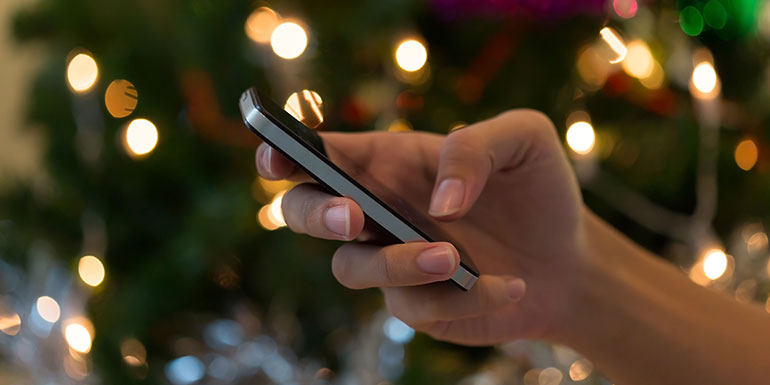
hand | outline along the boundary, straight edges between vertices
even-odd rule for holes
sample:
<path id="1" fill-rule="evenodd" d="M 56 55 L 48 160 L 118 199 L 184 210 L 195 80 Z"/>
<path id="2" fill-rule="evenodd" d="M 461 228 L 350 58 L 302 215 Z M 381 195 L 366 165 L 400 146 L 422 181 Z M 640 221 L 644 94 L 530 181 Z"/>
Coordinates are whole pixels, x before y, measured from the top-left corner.
<path id="1" fill-rule="evenodd" d="M 445 282 L 458 268 L 459 258 L 455 248 L 447 242 L 398 244 L 382 247 L 361 243 L 344 244 L 332 258 L 332 270 L 339 283 L 354 289 L 381 287 L 389 312 L 417 330 L 442 340 L 471 345 L 495 344 L 517 338 L 546 338 L 565 321 L 575 306 L 573 289 L 579 279 L 583 257 L 581 196 L 574 175 L 565 157 L 552 123 L 543 114 L 530 110 L 513 110 L 454 132 L 446 136 L 415 132 L 399 133 L 322 134 L 331 159 L 335 160 L 339 151 L 417 208 L 423 209 L 439 220 L 444 231 L 465 248 L 482 275 L 471 291 L 465 292 Z M 282 207 L 287 224 L 293 231 L 327 239 L 354 240 L 364 229 L 364 214 L 352 199 L 330 195 L 310 182 L 296 186 L 284 196 Z M 310 180 L 299 169 L 266 144 L 261 144 L 256 153 L 258 172 L 267 179 Z"/>

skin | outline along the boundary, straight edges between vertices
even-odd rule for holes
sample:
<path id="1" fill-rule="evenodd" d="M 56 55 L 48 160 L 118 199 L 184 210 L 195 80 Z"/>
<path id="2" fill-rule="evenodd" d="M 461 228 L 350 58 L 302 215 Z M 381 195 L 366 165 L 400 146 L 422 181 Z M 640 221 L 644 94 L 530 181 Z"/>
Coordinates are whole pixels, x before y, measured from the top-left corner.
<path id="1" fill-rule="evenodd" d="M 576 179 L 562 149 L 553 125 L 545 115 L 531 110 L 512 110 L 444 136 L 422 133 L 400 133 L 322 134 L 332 161 L 342 153 L 389 188 L 402 194 L 413 206 L 423 209 L 440 222 L 443 229 L 471 255 L 482 277 L 470 291 L 464 292 L 446 282 L 458 268 L 459 258 L 453 246 L 447 242 L 398 244 L 381 247 L 365 243 L 348 243 L 339 248 L 332 259 L 332 272 L 340 283 L 353 289 L 381 287 L 389 312 L 417 330 L 441 340 L 467 345 L 490 345 L 521 338 L 536 338 L 569 345 L 587 356 L 614 381 L 624 384 L 758 384 L 766 382 L 766 362 L 770 352 L 770 317 L 756 306 L 745 305 L 691 283 L 683 274 L 628 240 L 584 207 Z M 285 195 L 282 207 L 286 221 L 292 231 L 326 239 L 349 240 L 365 238 L 364 215 L 353 200 L 332 196 L 310 183 L 300 184 Z M 256 154 L 258 172 L 267 179 L 310 180 L 290 162 L 263 143 Z"/>

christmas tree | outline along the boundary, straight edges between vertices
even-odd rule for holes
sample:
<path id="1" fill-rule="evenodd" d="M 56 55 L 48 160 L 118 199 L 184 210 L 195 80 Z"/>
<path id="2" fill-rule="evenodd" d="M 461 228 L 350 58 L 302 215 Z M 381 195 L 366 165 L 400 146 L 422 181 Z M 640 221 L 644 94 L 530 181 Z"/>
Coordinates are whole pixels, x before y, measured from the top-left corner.
<path id="1" fill-rule="evenodd" d="M 241 122 L 236 98 L 251 85 L 286 103 L 286 109 L 320 131 L 419 130 L 444 133 L 511 108 L 529 107 L 544 111 L 556 123 L 580 179 L 587 205 L 636 241 L 680 266 L 699 284 L 735 294 L 736 300 L 769 302 L 768 239 L 762 223 L 770 214 L 766 176 L 770 168 L 764 127 L 767 120 L 770 7 L 753 0 L 694 0 L 652 3 L 638 0 L 476 1 L 463 0 L 338 2 L 301 1 L 265 3 L 200 0 L 163 2 L 67 0 L 44 0 L 14 15 L 14 33 L 21 44 L 42 43 L 48 51 L 27 103 L 28 119 L 42 128 L 48 184 L 20 183 L 4 191 L 0 200 L 0 353 L 9 365 L 0 365 L 0 375 L 22 383 L 340 383 L 519 383 L 526 384 L 607 383 L 585 358 L 565 347 L 524 340 L 494 348 L 467 348 L 430 340 L 384 312 L 378 291 L 352 292 L 335 283 L 328 262 L 337 244 L 296 235 L 284 228 L 279 202 L 290 183 L 265 181 L 256 175 L 253 158 L 258 141 Z"/>

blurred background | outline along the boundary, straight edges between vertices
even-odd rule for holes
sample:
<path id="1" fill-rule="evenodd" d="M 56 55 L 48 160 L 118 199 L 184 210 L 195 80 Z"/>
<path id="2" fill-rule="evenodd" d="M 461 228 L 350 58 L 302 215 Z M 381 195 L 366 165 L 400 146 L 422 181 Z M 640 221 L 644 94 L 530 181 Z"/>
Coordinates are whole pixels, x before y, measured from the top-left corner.
<path id="1" fill-rule="evenodd" d="M 770 211 L 768 116 L 770 97 L 770 8 L 760 0 L 590 0 L 258 1 L 174 0 L 3 0 L 0 4 L 0 348 L 0 384 L 145 383 L 177 385 L 235 383 L 280 384 L 609 384 L 588 360 L 568 348 L 535 341 L 518 341 L 491 348 L 466 348 L 437 342 L 418 334 L 384 311 L 378 290 L 355 292 L 340 287 L 331 276 L 329 259 L 338 244 L 291 234 L 284 225 L 279 202 L 290 183 L 264 181 L 256 175 L 253 158 L 258 141 L 242 124 L 235 100 L 252 84 L 270 94 L 294 115 L 318 130 L 420 130 L 445 133 L 513 107 L 542 109 L 555 122 L 579 177 L 587 205 L 630 237 L 677 265 L 697 283 L 770 309 L 767 221 Z"/>

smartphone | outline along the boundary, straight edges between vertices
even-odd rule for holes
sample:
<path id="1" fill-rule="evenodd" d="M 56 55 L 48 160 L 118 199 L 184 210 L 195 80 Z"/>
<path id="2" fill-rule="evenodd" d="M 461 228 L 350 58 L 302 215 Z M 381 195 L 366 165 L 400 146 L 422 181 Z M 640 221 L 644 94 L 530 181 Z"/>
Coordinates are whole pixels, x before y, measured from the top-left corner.
<path id="1" fill-rule="evenodd" d="M 477 280 L 479 276 L 471 260 L 458 244 L 447 238 L 435 223 L 387 188 L 373 176 L 360 169 L 340 151 L 335 151 L 335 159 L 334 163 L 327 155 L 326 146 L 321 137 L 254 88 L 250 88 L 241 95 L 239 103 L 241 113 L 247 127 L 272 147 L 294 163 L 327 189 L 330 193 L 351 198 L 359 205 L 367 218 L 367 222 L 373 222 L 396 242 L 445 241 L 452 243 L 458 250 L 461 260 L 459 268 L 450 280 L 463 290 L 469 290 Z"/>

